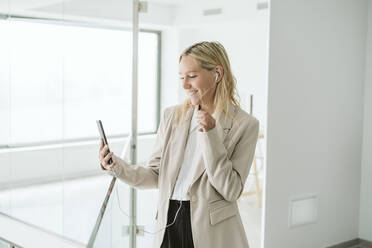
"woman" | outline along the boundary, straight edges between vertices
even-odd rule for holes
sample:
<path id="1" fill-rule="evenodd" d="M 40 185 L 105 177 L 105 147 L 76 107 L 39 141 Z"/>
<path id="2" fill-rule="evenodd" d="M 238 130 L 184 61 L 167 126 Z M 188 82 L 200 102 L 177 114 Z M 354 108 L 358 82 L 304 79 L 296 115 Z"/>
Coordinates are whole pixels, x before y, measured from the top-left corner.
<path id="1" fill-rule="evenodd" d="M 131 186 L 139 189 L 154 188 L 159 188 L 159 198 L 157 206 L 156 220 L 157 234 L 154 240 L 154 248 L 189 248 L 193 247 L 202 248 L 244 248 L 249 247 L 237 204 L 237 200 L 241 194 L 252 163 L 258 136 L 259 121 L 241 109 L 236 98 L 236 83 L 231 71 L 229 59 L 223 46 L 217 42 L 201 42 L 193 45 L 183 51 L 179 58 L 179 72 L 182 85 L 189 96 L 183 104 L 166 108 L 163 114 L 157 134 L 154 151 L 146 166 L 129 165 L 111 152 L 105 157 L 107 150 L 101 139 L 100 156 L 101 167 Z M 113 160 L 113 164 L 107 164 L 111 156 Z"/>

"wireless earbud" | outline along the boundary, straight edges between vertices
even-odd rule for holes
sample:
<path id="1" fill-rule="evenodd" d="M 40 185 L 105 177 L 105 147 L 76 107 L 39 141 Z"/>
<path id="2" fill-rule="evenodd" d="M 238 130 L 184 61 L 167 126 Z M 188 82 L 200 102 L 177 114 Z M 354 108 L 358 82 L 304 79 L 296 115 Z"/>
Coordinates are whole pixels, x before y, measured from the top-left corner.
<path id="1" fill-rule="evenodd" d="M 197 93 L 199 96 L 201 102 L 203 102 L 202 97 L 210 90 L 215 87 L 217 87 L 217 85 L 213 85 L 213 84 L 202 94 L 198 93 L 200 92 Z M 217 80 L 219 75 L 219 72 L 216 72 L 215 83 L 218 84 Z M 198 108 L 198 110 L 201 110 L 201 105 L 199 105 Z"/>

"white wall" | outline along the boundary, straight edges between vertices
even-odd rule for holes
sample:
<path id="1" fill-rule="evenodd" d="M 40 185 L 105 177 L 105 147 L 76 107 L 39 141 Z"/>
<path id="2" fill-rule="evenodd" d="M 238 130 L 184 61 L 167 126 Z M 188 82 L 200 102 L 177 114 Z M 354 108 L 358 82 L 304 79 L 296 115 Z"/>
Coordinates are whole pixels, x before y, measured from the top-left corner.
<path id="1" fill-rule="evenodd" d="M 368 240 L 372 240 L 372 200 L 372 156 L 371 152 L 372 146 L 372 75 L 372 6 L 372 0 L 369 0 L 368 5 L 368 32 L 366 52 L 366 65 L 364 95 L 364 110 L 363 133 L 362 163 L 361 174 L 360 216 L 359 217 L 360 224 L 359 229 L 359 237 Z"/>
<path id="2" fill-rule="evenodd" d="M 265 235 L 264 248 L 290 247 L 313 248 L 335 244 L 358 237 L 358 228 L 361 150 L 362 134 L 364 74 L 365 60 L 366 1 L 334 0 L 272 0 L 270 12 L 269 74 L 268 99 L 267 152 L 266 199 L 264 203 L 265 211 Z M 289 197 L 301 196 L 308 193 L 316 193 L 319 199 L 317 223 L 288 229 Z"/>
<path id="3" fill-rule="evenodd" d="M 162 59 L 161 70 L 161 104 L 162 114 L 165 108 L 173 105 L 178 104 L 178 96 L 177 94 L 179 86 L 178 67 L 178 55 L 179 57 L 178 48 L 178 33 L 177 28 L 173 27 L 169 27 L 162 29 L 162 41 L 161 43 L 162 47 L 162 51 L 161 55 Z"/>

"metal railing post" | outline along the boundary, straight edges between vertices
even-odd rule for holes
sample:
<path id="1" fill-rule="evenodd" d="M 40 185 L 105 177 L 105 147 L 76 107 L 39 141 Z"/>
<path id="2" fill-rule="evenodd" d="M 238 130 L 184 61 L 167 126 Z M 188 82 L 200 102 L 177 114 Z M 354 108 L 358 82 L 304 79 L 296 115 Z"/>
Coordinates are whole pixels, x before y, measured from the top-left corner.
<path id="1" fill-rule="evenodd" d="M 137 114 L 138 82 L 138 36 L 139 26 L 138 28 L 139 16 L 138 14 L 139 10 L 139 0 L 133 0 L 133 14 L 132 19 L 133 21 L 132 26 L 133 26 L 132 37 L 132 98 L 131 126 L 130 147 L 130 162 L 133 166 L 137 161 L 136 150 L 137 152 Z M 136 214 L 137 198 L 136 189 L 130 187 L 130 196 L 129 209 L 131 217 L 130 220 L 130 233 L 129 242 L 130 248 L 136 248 L 136 231 L 137 227 L 136 218 Z"/>

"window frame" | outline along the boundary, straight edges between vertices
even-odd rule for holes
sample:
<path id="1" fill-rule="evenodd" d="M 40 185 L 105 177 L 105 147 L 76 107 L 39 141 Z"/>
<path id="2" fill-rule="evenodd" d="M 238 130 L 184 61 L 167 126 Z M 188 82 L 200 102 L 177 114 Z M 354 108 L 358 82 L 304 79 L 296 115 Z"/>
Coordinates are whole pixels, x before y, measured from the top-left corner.
<path id="1" fill-rule="evenodd" d="M 93 23 L 75 21 L 45 18 L 27 16 L 13 15 L 9 15 L 0 13 L 0 20 L 6 20 L 11 21 L 11 20 L 31 22 L 51 24 L 58 25 L 83 27 L 129 31 L 133 29 L 129 28 L 131 27 L 114 25 Z M 162 57 L 161 59 L 162 49 L 161 43 L 162 41 L 162 33 L 160 30 L 152 29 L 144 29 L 140 28 L 138 33 L 152 33 L 156 34 L 157 38 L 157 65 L 156 72 L 157 70 L 156 87 L 156 116 L 155 118 L 156 126 L 155 130 L 148 132 L 141 132 L 137 134 L 139 136 L 152 135 L 156 134 L 160 124 L 161 106 L 161 65 Z M 37 142 L 19 143 L 3 145 L 0 145 L 0 151 L 3 150 L 25 148 L 33 148 L 41 146 L 45 149 L 52 147 L 61 146 L 67 143 L 74 144 L 84 142 L 96 141 L 98 137 L 87 137 L 85 138 L 68 139 L 58 140 L 43 141 Z M 127 138 L 131 133 L 122 133 L 124 134 L 108 135 L 107 134 L 107 138 L 113 139 L 120 138 Z"/>

